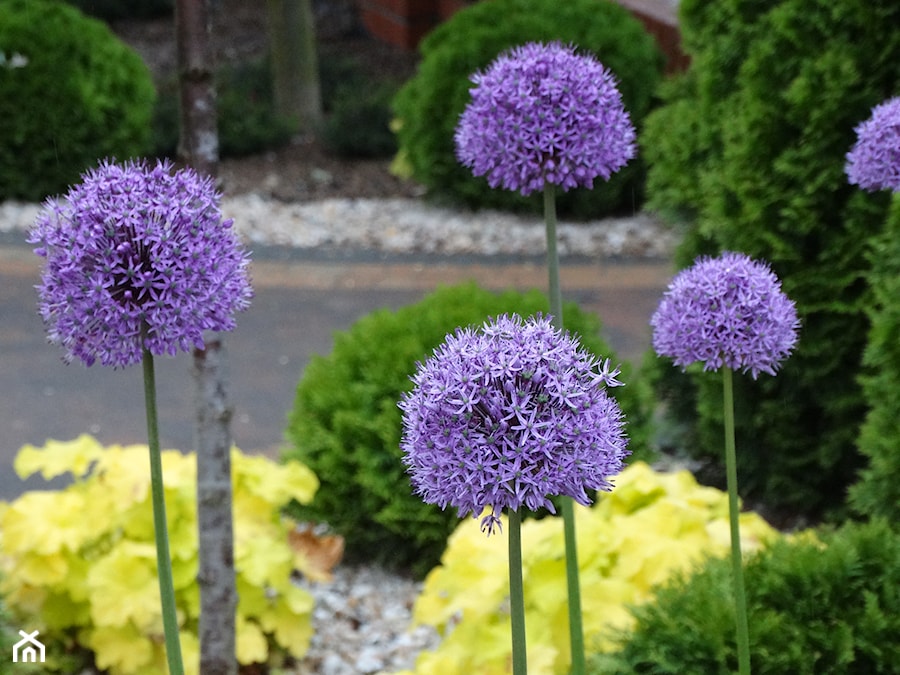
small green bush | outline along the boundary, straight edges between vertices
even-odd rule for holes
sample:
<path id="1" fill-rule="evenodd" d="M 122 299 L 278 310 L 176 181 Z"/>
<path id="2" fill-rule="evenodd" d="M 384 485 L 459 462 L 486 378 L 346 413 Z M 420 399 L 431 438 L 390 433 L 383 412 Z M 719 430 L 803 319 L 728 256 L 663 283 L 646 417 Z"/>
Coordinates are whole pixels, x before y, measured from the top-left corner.
<path id="1" fill-rule="evenodd" d="M 155 92 L 150 73 L 138 55 L 117 39 L 101 21 L 86 17 L 73 7 L 49 0 L 5 0 L 0 3 L 0 51 L 4 56 L 0 69 L 0 187 L 0 200 L 14 198 L 36 201 L 62 191 L 102 157 L 115 157 L 123 160 L 150 151 L 150 132 Z"/>
<path id="2" fill-rule="evenodd" d="M 303 372 L 285 434 L 292 447 L 284 451 L 283 458 L 302 461 L 316 473 L 322 483 L 314 501 L 292 513 L 297 518 L 326 522 L 346 539 L 346 556 L 350 561 L 375 560 L 391 567 L 423 573 L 438 563 L 446 538 L 458 522 L 456 511 L 425 504 L 414 495 L 400 459 L 401 414 L 398 405 L 402 393 L 411 389 L 417 361 L 423 361 L 456 327 L 482 323 L 490 316 L 511 312 L 527 315 L 547 311 L 548 303 L 540 292 L 494 294 L 471 284 L 442 288 L 420 301 L 396 311 L 380 310 L 362 318 L 347 331 L 336 334 L 332 354 L 314 357 Z M 612 390 L 626 414 L 630 450 L 637 455 L 646 444 L 646 415 L 640 382 L 633 382 L 627 364 L 623 364 L 623 387 Z M 592 353 L 615 360 L 608 346 L 599 338 L 599 320 L 570 303 L 564 309 L 565 324 Z"/>
<path id="3" fill-rule="evenodd" d="M 635 126 L 639 128 L 651 105 L 660 78 L 663 59 L 652 38 L 643 29 L 640 23 L 618 4 L 604 0 L 567 0 L 564 4 L 553 0 L 484 0 L 463 9 L 428 35 L 420 47 L 422 58 L 417 75 L 405 84 L 394 101 L 399 121 L 398 141 L 401 153 L 413 176 L 437 197 L 450 198 L 474 207 L 539 210 L 540 196 L 523 197 L 515 192 L 491 189 L 484 177 L 477 178 L 456 161 L 453 142 L 455 125 L 469 100 L 470 75 L 488 66 L 501 52 L 520 44 L 533 41 L 573 43 L 586 52 L 592 53 L 617 76 L 623 100 Z M 597 181 L 593 190 L 577 189 L 559 196 L 559 210 L 573 217 L 598 217 L 620 211 L 633 212 L 642 200 L 643 166 L 637 158 L 607 182 Z"/>
<path id="4" fill-rule="evenodd" d="M 817 518 L 842 515 L 847 488 L 863 462 L 855 446 L 866 407 L 857 378 L 867 338 L 869 291 L 867 284 L 869 240 L 884 226 L 888 201 L 885 195 L 869 195 L 848 184 L 844 171 L 845 155 L 855 141 L 854 127 L 869 115 L 871 107 L 893 94 L 900 77 L 900 7 L 894 0 L 780 0 L 725 0 L 718 2 L 683 0 L 680 19 L 692 65 L 683 80 L 665 89 L 666 104 L 652 115 L 641 138 L 651 163 L 648 181 L 658 209 L 693 216 L 677 258 L 686 265 L 701 253 L 735 250 L 769 261 L 798 309 L 802 323 L 798 348 L 778 376 L 736 380 L 739 470 L 742 494 L 756 504 L 763 501 L 772 514 Z M 721 377 L 695 373 L 681 378 L 672 368 L 664 387 L 677 395 L 693 434 L 686 447 L 696 456 L 718 463 L 722 456 Z"/>
<path id="5" fill-rule="evenodd" d="M 886 675 L 896 673 L 900 659 L 900 535 L 883 520 L 864 525 L 852 524 L 824 537 L 824 544 L 802 535 L 794 541 L 780 540 L 747 563 L 745 574 L 749 619 L 752 672 L 772 675 Z M 729 675 L 738 669 L 729 559 L 711 559 L 702 569 L 659 590 L 654 601 L 633 610 L 638 622 L 633 633 L 622 636 L 623 645 L 618 653 L 594 656 L 587 671 L 595 675 L 628 674 L 681 675 Z"/>
<path id="6" fill-rule="evenodd" d="M 852 486 L 850 492 L 851 505 L 858 511 L 869 516 L 883 516 L 894 522 L 900 521 L 900 400 L 900 389 L 900 304 L 896 301 L 900 294 L 900 195 L 895 195 L 883 235 L 875 238 L 870 256 L 872 261 L 870 280 L 872 299 L 869 315 L 871 323 L 864 359 L 862 386 L 868 411 L 859 436 L 858 447 L 869 463 L 861 472 L 859 482 Z"/>

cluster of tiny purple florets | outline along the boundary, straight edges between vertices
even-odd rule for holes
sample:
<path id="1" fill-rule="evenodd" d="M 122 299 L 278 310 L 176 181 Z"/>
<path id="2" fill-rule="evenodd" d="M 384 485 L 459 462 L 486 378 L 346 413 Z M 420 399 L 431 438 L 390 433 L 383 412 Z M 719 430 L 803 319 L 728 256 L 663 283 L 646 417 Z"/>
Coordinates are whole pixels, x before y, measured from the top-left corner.
<path id="1" fill-rule="evenodd" d="M 49 340 L 63 347 L 67 362 L 78 356 L 87 366 L 96 362 L 121 368 L 141 361 L 144 345 L 156 356 L 203 346 L 203 332 L 231 330 L 235 324 L 233 314 L 248 307 L 252 294 L 247 273 L 248 258 L 231 227 L 232 221 L 223 219 L 219 209 L 219 196 L 212 183 L 189 168 L 174 172 L 169 162 L 116 164 L 108 161 L 88 173 L 62 198 L 47 200 L 28 238 L 37 245 L 36 254 L 47 258 L 40 287 L 40 311 L 47 327 Z"/>
<path id="2" fill-rule="evenodd" d="M 402 450 L 414 489 L 428 503 L 457 507 L 460 517 L 470 513 L 476 518 L 488 507 L 492 511 L 482 519 L 482 529 L 490 533 L 499 523 L 500 510 L 554 508 L 548 497 L 567 494 L 583 505 L 590 503 L 586 490 L 610 489 L 609 478 L 620 472 L 627 452 L 622 412 L 604 388 L 622 384 L 615 379 L 618 373 L 582 349 L 576 339 L 555 329 L 547 318 L 538 316 L 525 320 L 513 315 L 487 322 L 479 329 L 460 329 L 444 342 L 413 376 L 414 389 L 402 399 L 403 423 Z"/>
<path id="3" fill-rule="evenodd" d="M 857 142 L 848 154 L 845 170 L 851 184 L 856 184 L 869 191 L 888 189 L 894 192 L 900 192 L 900 97 L 895 97 L 873 108 L 870 118 L 856 127 Z"/>
<path id="4" fill-rule="evenodd" d="M 634 129 L 624 107 L 613 74 L 592 56 L 576 54 L 574 48 L 558 44 L 528 43 L 500 55 L 484 72 L 473 75 L 472 99 L 460 118 L 455 135 L 457 158 L 477 176 L 486 175 L 489 185 L 529 194 L 551 184 L 566 190 L 580 186 L 591 188 L 597 176 L 607 180 L 636 154 Z"/>
<path id="5" fill-rule="evenodd" d="M 717 370 L 723 366 L 751 373 L 754 379 L 762 372 L 774 375 L 781 361 L 789 355 L 796 343 L 799 324 L 794 303 L 782 292 L 780 282 L 768 266 L 739 253 L 726 252 L 717 258 L 701 258 L 691 267 L 679 273 L 671 283 L 652 319 L 654 350 L 660 355 L 673 358 L 675 364 L 684 368 L 695 362 L 703 362 L 705 370 Z"/>

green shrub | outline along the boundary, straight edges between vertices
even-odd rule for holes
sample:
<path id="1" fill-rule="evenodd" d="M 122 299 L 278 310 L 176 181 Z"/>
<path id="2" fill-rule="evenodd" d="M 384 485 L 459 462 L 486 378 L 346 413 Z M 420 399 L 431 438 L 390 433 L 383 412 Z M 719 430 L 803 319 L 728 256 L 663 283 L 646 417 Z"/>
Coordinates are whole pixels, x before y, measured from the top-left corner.
<path id="1" fill-rule="evenodd" d="M 882 520 L 864 525 L 852 524 L 824 537 L 824 544 L 802 535 L 794 541 L 780 540 L 747 563 L 745 571 L 753 672 L 771 675 L 875 675 L 896 673 L 900 657 L 900 592 L 900 535 Z M 623 635 L 623 647 L 616 653 L 594 657 L 588 671 L 593 674 L 724 675 L 736 672 L 737 665 L 730 567 L 727 559 L 713 559 L 692 575 L 661 588 L 654 601 L 633 610 L 638 622 L 633 634 Z"/>
<path id="2" fill-rule="evenodd" d="M 150 149 L 150 129 L 155 93 L 150 73 L 138 55 L 118 40 L 102 22 L 83 16 L 76 8 L 49 0 L 4 0 L 0 5 L 0 51 L 5 55 L 0 70 L 0 189 L 0 200 L 14 198 L 36 201 L 62 191 L 104 156 L 124 159 L 144 154 Z"/>
<path id="3" fill-rule="evenodd" d="M 420 47 L 422 58 L 417 75 L 405 84 L 394 101 L 399 123 L 398 140 L 401 152 L 414 177 L 438 197 L 448 197 L 474 207 L 539 210 L 540 196 L 523 197 L 515 192 L 490 189 L 484 176 L 477 178 L 456 161 L 453 141 L 456 122 L 469 100 L 470 75 L 485 68 L 504 50 L 529 41 L 559 41 L 571 43 L 594 55 L 617 76 L 623 100 L 635 126 L 639 128 L 650 106 L 661 72 L 662 56 L 651 37 L 643 29 L 640 23 L 618 4 L 604 0 L 568 0 L 564 4 L 551 0 L 485 0 L 463 9 L 428 35 Z M 597 181 L 593 190 L 576 189 L 559 196 L 559 210 L 574 217 L 597 217 L 620 211 L 632 212 L 642 200 L 643 166 L 637 158 L 607 182 Z"/>
<path id="4" fill-rule="evenodd" d="M 845 155 L 855 140 L 853 128 L 893 91 L 900 76 L 900 5 L 890 0 L 786 0 L 779 2 L 685 0 L 681 6 L 681 23 L 693 62 L 684 80 L 666 90 L 667 102 L 648 122 L 641 144 L 651 155 L 649 184 L 654 188 L 654 205 L 663 210 L 695 215 L 677 257 L 685 265 L 698 253 L 729 249 L 769 261 L 796 305 L 802 322 L 799 347 L 776 378 L 737 379 L 739 470 L 743 495 L 781 512 L 812 517 L 841 514 L 848 485 L 862 461 L 854 446 L 865 408 L 857 378 L 867 333 L 867 242 L 883 225 L 888 202 L 885 195 L 867 195 L 848 185 L 843 169 Z M 690 422 L 695 433 L 689 449 L 698 456 L 718 462 L 722 454 L 720 377 L 704 375 L 678 376 L 672 372 L 665 387 L 683 397 L 695 390 Z M 686 117 L 696 109 L 699 122 Z"/>
<path id="5" fill-rule="evenodd" d="M 369 158 L 386 157 L 396 152 L 396 140 L 390 126 L 392 116 L 390 102 L 396 90 L 391 84 L 368 82 L 361 86 L 355 84 L 338 87 L 331 102 L 331 110 L 326 116 L 322 132 L 323 139 L 330 150 L 339 156 L 355 158 Z"/>
<path id="6" fill-rule="evenodd" d="M 320 136 L 328 148 L 338 156 L 361 158 L 386 157 L 395 153 L 397 149 L 396 138 L 390 127 L 392 119 L 391 101 L 400 85 L 392 78 L 373 71 L 371 65 L 362 64 L 358 59 L 323 48 L 320 58 L 320 79 L 325 117 Z"/>
<path id="7" fill-rule="evenodd" d="M 300 460 L 314 471 L 322 483 L 313 503 L 294 512 L 295 517 L 327 522 L 346 539 L 346 555 L 349 560 L 375 560 L 395 568 L 411 568 L 420 574 L 438 563 L 446 538 L 458 522 L 457 512 L 425 504 L 413 493 L 400 459 L 401 414 L 397 405 L 403 392 L 410 391 L 417 361 L 423 361 L 456 327 L 482 323 L 487 317 L 509 312 L 527 315 L 547 311 L 547 300 L 540 292 L 495 294 L 469 284 L 439 289 L 422 300 L 397 311 L 379 310 L 361 319 L 347 331 L 336 334 L 332 354 L 313 357 L 302 375 L 285 434 L 292 447 L 284 452 L 284 458 Z M 626 414 L 631 451 L 637 454 L 646 446 L 646 419 L 640 382 L 633 382 L 627 364 L 623 364 L 622 380 L 627 386 L 612 390 Z M 567 328 L 580 336 L 584 347 L 599 356 L 615 359 L 599 335 L 599 320 L 570 303 L 563 309 Z"/>
<path id="8" fill-rule="evenodd" d="M 900 436 L 900 358 L 900 304 L 896 301 L 900 294 L 900 195 L 894 195 L 886 227 L 881 237 L 875 238 L 870 256 L 873 268 L 870 277 L 872 300 L 869 314 L 871 323 L 864 359 L 864 374 L 861 380 L 863 392 L 869 409 L 861 429 L 858 446 L 868 463 L 861 473 L 859 482 L 850 488 L 850 502 L 858 512 L 872 516 L 883 516 L 895 522 L 900 521 Z"/>
<path id="9" fill-rule="evenodd" d="M 274 108 L 270 65 L 266 59 L 258 59 L 220 68 L 216 74 L 217 104 L 217 117 L 220 151 L 221 157 L 236 157 L 245 156 L 281 146 L 287 142 L 293 133 L 293 123 L 278 116 Z M 173 78 L 161 84 L 159 101 L 156 108 L 154 122 L 155 150 L 156 156 L 176 156 L 179 128 L 179 93 L 177 80 Z"/>

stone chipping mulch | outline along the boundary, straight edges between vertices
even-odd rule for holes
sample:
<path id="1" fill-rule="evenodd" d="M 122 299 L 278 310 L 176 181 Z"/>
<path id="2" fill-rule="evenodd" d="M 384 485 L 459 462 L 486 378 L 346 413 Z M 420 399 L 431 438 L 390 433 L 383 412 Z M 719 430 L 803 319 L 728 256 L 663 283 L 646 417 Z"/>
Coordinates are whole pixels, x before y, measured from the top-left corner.
<path id="1" fill-rule="evenodd" d="M 234 219 L 236 229 L 249 245 L 283 246 L 303 250 L 363 251 L 398 254 L 477 255 L 542 255 L 545 250 L 545 230 L 541 218 L 490 211 L 464 212 L 434 205 L 417 198 L 364 199 L 336 198 L 313 202 L 285 202 L 253 192 L 224 198 L 221 207 L 226 217 Z M 559 222 L 558 245 L 561 256 L 652 258 L 669 258 L 678 236 L 649 213 L 639 213 L 631 217 L 608 218 L 585 223 Z M 16 202 L 0 203 L 0 232 L 26 231 L 38 213 L 39 205 Z"/>

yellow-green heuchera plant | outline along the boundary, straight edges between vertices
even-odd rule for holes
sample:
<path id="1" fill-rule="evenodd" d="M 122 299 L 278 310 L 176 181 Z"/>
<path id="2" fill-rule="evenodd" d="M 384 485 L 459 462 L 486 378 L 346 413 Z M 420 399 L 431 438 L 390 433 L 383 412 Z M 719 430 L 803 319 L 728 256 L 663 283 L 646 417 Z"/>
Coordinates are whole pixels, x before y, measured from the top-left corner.
<path id="1" fill-rule="evenodd" d="M 661 473 L 638 461 L 618 475 L 614 492 L 600 494 L 594 507 L 577 506 L 575 512 L 579 534 L 578 562 L 583 595 L 582 616 L 588 654 L 612 649 L 621 631 L 631 630 L 634 620 L 628 607 L 652 600 L 653 589 L 677 573 L 686 572 L 709 556 L 724 556 L 730 548 L 729 503 L 726 492 L 699 485 L 688 471 Z M 431 571 L 414 609 L 414 623 L 434 626 L 445 636 L 438 650 L 420 654 L 414 672 L 418 675 L 502 675 L 508 673 L 511 654 L 508 588 L 505 583 L 506 551 L 483 536 L 476 521 L 464 521 L 451 536 L 440 566 Z M 522 525 L 522 538 L 525 609 L 529 629 L 528 664 L 537 673 L 567 675 L 571 667 L 566 594 L 560 592 L 558 581 L 566 563 L 562 518 L 548 517 L 541 520 L 526 520 Z M 745 512 L 740 515 L 743 552 L 754 551 L 781 535 L 755 513 Z"/>
<path id="2" fill-rule="evenodd" d="M 23 479 L 39 472 L 46 480 L 69 473 L 75 481 L 63 490 L 29 491 L 11 503 L 0 503 L 0 591 L 17 618 L 40 630 L 43 639 L 77 644 L 94 652 L 96 666 L 112 675 L 167 673 L 157 575 L 149 476 L 145 468 L 147 446 L 104 446 L 86 434 L 70 442 L 49 441 L 44 447 L 24 446 L 15 459 L 15 470 Z M 236 584 L 239 596 L 237 611 L 237 657 L 240 664 L 265 663 L 279 655 L 303 656 L 311 639 L 313 597 L 290 579 L 295 570 L 314 574 L 305 558 L 291 547 L 287 536 L 295 524 L 281 515 L 281 509 L 293 499 L 308 504 L 319 485 L 316 476 L 301 463 L 276 464 L 266 458 L 247 456 L 235 449 L 232 454 L 234 494 Z M 196 633 L 199 610 L 197 583 L 196 461 L 193 456 L 171 450 L 162 452 L 176 606 L 186 673 L 197 673 L 199 653 Z"/>

